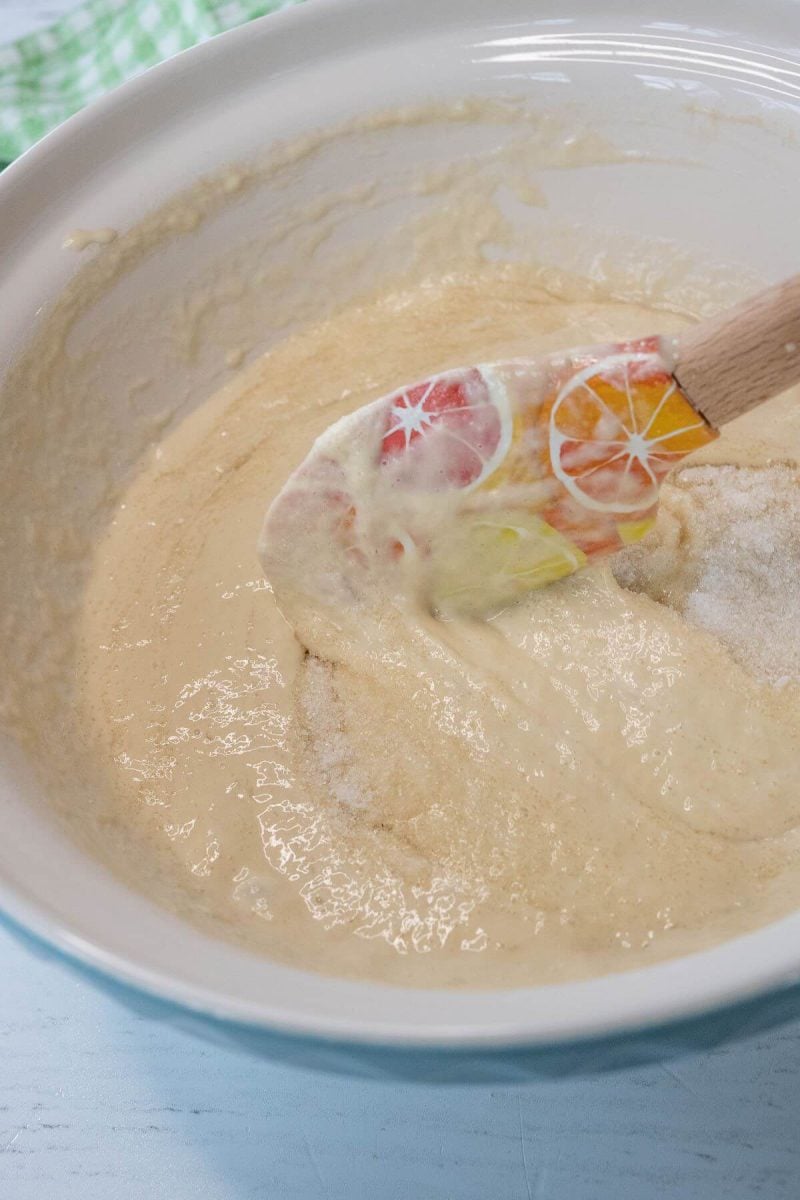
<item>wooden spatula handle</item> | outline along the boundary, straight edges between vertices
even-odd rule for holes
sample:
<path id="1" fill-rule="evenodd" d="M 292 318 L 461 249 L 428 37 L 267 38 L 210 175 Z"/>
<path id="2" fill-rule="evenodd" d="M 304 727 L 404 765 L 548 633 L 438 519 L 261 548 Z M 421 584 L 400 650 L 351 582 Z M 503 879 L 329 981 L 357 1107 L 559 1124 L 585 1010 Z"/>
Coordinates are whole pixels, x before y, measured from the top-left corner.
<path id="1" fill-rule="evenodd" d="M 694 405 L 713 426 L 721 426 L 796 383 L 800 380 L 800 274 L 769 289 L 712 319 L 689 329 L 679 336 L 674 371 L 677 381 Z"/>

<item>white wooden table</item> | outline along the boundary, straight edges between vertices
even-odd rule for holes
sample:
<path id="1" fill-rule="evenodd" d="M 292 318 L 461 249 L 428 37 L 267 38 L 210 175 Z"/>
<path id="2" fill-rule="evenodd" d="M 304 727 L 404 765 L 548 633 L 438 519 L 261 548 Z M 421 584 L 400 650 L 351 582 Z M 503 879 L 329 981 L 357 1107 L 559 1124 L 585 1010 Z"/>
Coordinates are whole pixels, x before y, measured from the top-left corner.
<path id="1" fill-rule="evenodd" d="M 0 930 L 0 1200 L 400 1200 L 796 1200 L 800 1195 L 800 1025 L 712 1054 L 612 1077 L 523 1088 L 427 1088 L 360 1083 L 308 1074 L 221 1051 L 131 1014 L 78 980 L 65 967 L 33 957 Z M 71 6 L 71 0 L 0 0 L 0 41 L 15 37 Z"/>

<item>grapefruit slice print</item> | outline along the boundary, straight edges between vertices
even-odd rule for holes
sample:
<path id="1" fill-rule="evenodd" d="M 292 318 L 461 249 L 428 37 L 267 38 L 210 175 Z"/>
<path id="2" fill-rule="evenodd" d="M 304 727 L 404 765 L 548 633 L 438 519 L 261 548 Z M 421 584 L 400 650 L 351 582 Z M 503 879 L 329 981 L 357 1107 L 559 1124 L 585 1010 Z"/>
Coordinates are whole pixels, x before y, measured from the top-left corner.
<path id="1" fill-rule="evenodd" d="M 381 444 L 380 465 L 391 470 L 400 484 L 426 491 L 441 491 L 454 488 L 469 489 L 477 487 L 491 475 L 506 456 L 512 439 L 512 422 L 508 397 L 503 383 L 489 368 L 470 368 L 446 373 L 394 394 L 387 399 L 386 425 Z"/>
<path id="2" fill-rule="evenodd" d="M 714 432 L 687 402 L 657 356 L 644 353 L 614 355 L 584 367 L 563 384 L 549 412 L 549 448 L 552 471 L 572 498 L 585 508 L 598 513 L 615 514 L 643 513 L 657 503 L 660 482 L 679 459 L 713 439 Z"/>

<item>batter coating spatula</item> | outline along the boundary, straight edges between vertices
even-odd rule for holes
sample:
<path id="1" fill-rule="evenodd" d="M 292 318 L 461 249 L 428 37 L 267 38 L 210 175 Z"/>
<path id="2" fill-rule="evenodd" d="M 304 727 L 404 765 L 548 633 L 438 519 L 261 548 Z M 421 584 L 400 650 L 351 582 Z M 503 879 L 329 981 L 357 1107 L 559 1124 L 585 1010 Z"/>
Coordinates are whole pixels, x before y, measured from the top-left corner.
<path id="1" fill-rule="evenodd" d="M 487 614 L 644 536 L 654 523 L 661 483 L 677 463 L 718 436 L 718 428 L 800 380 L 800 279 L 798 275 L 675 337 L 658 337 L 572 350 L 539 359 L 490 363 L 450 370 L 387 395 L 333 424 L 318 440 L 268 510 L 259 546 L 262 563 L 279 601 L 356 606 L 378 592 L 413 593 L 435 612 Z"/>

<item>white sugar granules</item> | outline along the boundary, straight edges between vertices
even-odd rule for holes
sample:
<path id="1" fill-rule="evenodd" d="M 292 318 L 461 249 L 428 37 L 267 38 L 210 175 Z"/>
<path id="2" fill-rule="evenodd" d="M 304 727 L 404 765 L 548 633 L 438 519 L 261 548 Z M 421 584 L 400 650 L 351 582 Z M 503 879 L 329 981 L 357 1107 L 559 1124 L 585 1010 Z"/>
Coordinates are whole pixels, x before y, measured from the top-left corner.
<path id="1" fill-rule="evenodd" d="M 686 620 L 714 634 L 746 670 L 777 687 L 800 680 L 800 473 L 791 466 L 743 467 L 724 465 L 685 468 L 662 490 L 662 506 L 656 530 L 642 544 L 620 553 L 613 561 L 614 574 L 623 587 L 648 594 L 678 611 Z"/>
<path id="2" fill-rule="evenodd" d="M 358 808 L 366 806 L 372 798 L 358 768 L 353 747 L 345 726 L 345 716 L 336 688 L 334 666 L 309 656 L 306 660 L 300 682 L 300 705 L 309 733 L 309 752 L 313 758 L 315 771 L 324 782 L 328 794 L 340 804 Z"/>

